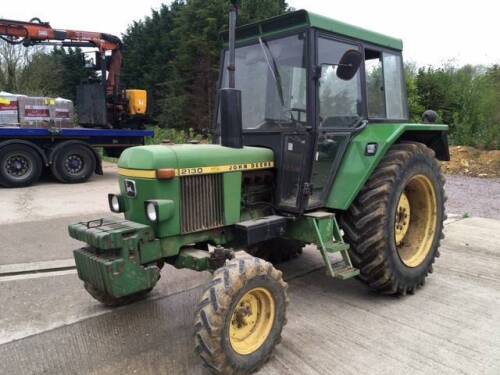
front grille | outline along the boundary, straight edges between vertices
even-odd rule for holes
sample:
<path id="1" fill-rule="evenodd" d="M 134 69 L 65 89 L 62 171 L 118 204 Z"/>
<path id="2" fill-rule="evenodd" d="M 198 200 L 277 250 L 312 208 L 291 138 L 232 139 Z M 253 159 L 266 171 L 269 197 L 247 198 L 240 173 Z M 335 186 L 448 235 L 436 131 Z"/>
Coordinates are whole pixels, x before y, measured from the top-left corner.
<path id="1" fill-rule="evenodd" d="M 182 232 L 186 233 L 205 230 L 217 227 L 223 226 L 224 222 L 223 217 L 224 212 L 223 205 L 223 185 L 222 174 L 213 174 L 209 175 L 187 176 L 181 178 L 181 201 L 182 223 Z"/>

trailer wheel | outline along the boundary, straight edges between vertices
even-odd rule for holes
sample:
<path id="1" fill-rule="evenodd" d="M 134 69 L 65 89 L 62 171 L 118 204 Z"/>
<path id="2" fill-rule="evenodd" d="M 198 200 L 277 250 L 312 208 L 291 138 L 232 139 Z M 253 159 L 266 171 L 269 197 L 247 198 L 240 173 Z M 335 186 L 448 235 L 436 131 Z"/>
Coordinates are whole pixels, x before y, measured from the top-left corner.
<path id="1" fill-rule="evenodd" d="M 81 183 L 87 181 L 94 173 L 96 166 L 96 161 L 92 151 L 88 147 L 77 144 L 73 144 L 62 147 L 55 155 L 51 168 L 52 173 L 57 180 L 63 183 Z"/>
<path id="2" fill-rule="evenodd" d="M 43 165 L 40 155 L 33 149 L 27 145 L 19 144 L 11 144 L 0 149 L 0 185 L 11 188 L 28 186 L 38 181 L 42 173 Z"/>
<path id="3" fill-rule="evenodd" d="M 432 266 L 439 252 L 440 241 L 443 237 L 443 222 L 446 218 L 444 204 L 446 199 L 444 189 L 444 179 L 433 151 L 423 144 L 414 142 L 394 145 L 385 156 L 348 211 L 341 219 L 341 225 L 344 231 L 346 240 L 351 246 L 350 254 L 354 266 L 360 269 L 360 279 L 368 284 L 373 289 L 385 294 L 413 294 L 417 288 L 424 285 L 427 275 L 432 272 Z"/>
<path id="4" fill-rule="evenodd" d="M 283 281 L 281 272 L 277 270 L 269 263 L 240 251 L 235 259 L 226 262 L 225 266 L 216 271 L 201 300 L 196 314 L 195 331 L 196 350 L 207 367 L 216 374 L 246 374 L 258 370 L 270 357 L 275 346 L 280 342 L 282 329 L 286 322 L 286 311 L 288 300 L 286 292 L 287 284 Z"/>
<path id="5" fill-rule="evenodd" d="M 112 296 L 96 288 L 92 285 L 85 282 L 84 285 L 85 290 L 95 299 L 106 306 L 111 307 L 117 307 L 127 305 L 136 302 L 145 298 L 151 292 L 153 288 L 148 289 L 134 294 L 118 298 Z"/>

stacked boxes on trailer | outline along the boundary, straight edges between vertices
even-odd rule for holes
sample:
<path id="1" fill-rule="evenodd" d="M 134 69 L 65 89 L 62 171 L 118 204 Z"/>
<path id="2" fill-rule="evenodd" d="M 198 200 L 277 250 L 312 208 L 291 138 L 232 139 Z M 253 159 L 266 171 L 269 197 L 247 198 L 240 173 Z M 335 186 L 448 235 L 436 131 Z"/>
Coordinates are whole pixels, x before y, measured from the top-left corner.
<path id="1" fill-rule="evenodd" d="M 18 126 L 24 128 L 74 128 L 73 116 L 74 110 L 72 101 L 60 98 L 36 97 L 31 97 L 6 93 L 0 93 L 0 126 Z"/>
<path id="2" fill-rule="evenodd" d="M 19 126 L 18 109 L 18 96 L 3 92 L 0 92 L 0 126 Z"/>
<path id="3" fill-rule="evenodd" d="M 19 96 L 19 122 L 21 127 L 26 128 L 40 128 L 49 127 L 51 119 L 50 112 L 50 103 L 51 99 L 40 97 L 31 97 Z"/>
<path id="4" fill-rule="evenodd" d="M 74 115 L 74 108 L 73 103 L 71 100 L 60 98 L 55 98 L 55 104 L 53 107 L 53 117 L 56 127 L 62 128 L 66 128 L 75 127 L 73 119 Z"/>

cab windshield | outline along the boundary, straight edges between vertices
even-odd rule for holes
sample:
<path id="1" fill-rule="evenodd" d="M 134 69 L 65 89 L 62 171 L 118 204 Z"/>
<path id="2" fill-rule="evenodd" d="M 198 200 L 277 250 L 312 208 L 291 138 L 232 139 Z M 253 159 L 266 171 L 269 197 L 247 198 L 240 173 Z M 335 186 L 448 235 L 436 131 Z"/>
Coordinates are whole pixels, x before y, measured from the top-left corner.
<path id="1" fill-rule="evenodd" d="M 306 80 L 305 35 L 301 34 L 270 40 L 260 39 L 254 44 L 236 48 L 236 88 L 242 91 L 242 121 L 244 130 L 278 130 L 282 128 L 307 126 L 306 109 Z M 228 87 L 228 51 L 225 52 L 222 87 Z M 218 120 L 220 124 L 220 114 Z"/>

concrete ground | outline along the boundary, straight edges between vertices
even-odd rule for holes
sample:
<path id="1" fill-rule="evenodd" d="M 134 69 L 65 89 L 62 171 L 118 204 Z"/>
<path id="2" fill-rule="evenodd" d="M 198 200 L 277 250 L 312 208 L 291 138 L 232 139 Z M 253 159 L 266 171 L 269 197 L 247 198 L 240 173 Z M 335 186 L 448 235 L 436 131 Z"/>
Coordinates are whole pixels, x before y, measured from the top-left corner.
<path id="1" fill-rule="evenodd" d="M 464 217 L 472 216 L 496 219 L 500 220 L 500 178 L 480 178 L 464 176 L 450 175 L 446 177 L 446 183 L 445 187 L 448 196 L 447 211 Z"/>
<path id="2" fill-rule="evenodd" d="M 108 164 L 106 177 L 97 177 L 85 185 L 61 185 L 48 181 L 29 189 L 0 190 L 0 374 L 207 374 L 193 350 L 192 328 L 194 308 L 210 275 L 165 267 L 159 284 L 148 299 L 131 306 L 112 310 L 103 307 L 86 294 L 71 265 L 71 250 L 80 245 L 66 236 L 67 223 L 109 216 L 106 195 L 116 190 L 114 167 Z M 309 247 L 300 259 L 281 265 L 289 285 L 290 305 L 282 342 L 260 374 L 402 374 L 500 374 L 500 221 L 475 217 L 463 219 L 462 211 L 447 222 L 445 240 L 433 273 L 425 287 L 412 296 L 397 298 L 376 295 L 356 280 L 342 282 L 326 277 L 318 252 Z M 448 202 L 455 202 L 452 187 Z"/>

